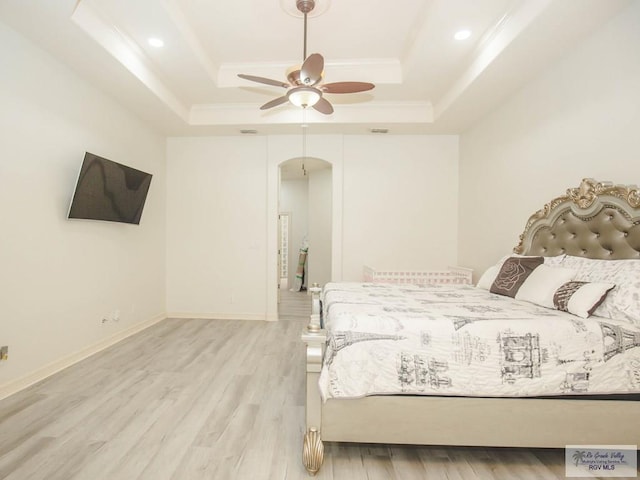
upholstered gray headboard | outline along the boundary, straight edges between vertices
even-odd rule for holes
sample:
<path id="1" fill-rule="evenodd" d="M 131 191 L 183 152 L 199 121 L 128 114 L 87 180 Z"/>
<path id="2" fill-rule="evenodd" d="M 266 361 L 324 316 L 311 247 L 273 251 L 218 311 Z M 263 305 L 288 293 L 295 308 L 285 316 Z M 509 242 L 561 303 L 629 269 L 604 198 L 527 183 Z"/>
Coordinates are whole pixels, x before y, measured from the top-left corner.
<path id="1" fill-rule="evenodd" d="M 606 182 L 598 182 L 592 179 L 584 179 L 579 187 L 568 189 L 566 195 L 554 199 L 530 217 L 520 238 L 520 243 L 514 248 L 514 252 L 529 255 L 552 256 L 564 254 L 600 259 L 629 259 L 640 258 L 640 190 L 635 186 L 616 185 Z"/>

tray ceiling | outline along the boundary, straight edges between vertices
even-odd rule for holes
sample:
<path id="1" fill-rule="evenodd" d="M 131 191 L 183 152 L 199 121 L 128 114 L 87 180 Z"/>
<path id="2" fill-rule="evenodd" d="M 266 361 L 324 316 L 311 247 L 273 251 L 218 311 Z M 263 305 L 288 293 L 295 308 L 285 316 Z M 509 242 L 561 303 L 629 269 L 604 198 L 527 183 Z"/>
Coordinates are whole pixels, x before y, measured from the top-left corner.
<path id="1" fill-rule="evenodd" d="M 241 72 L 285 81 L 287 68 L 302 62 L 303 22 L 295 10 L 295 0 L 248 0 L 232 2 L 194 0 L 4 0 L 0 5 L 0 19 L 36 42 L 96 86 L 105 91 L 161 131 L 169 135 L 237 133 L 242 129 L 254 129 L 261 133 L 296 133 L 303 121 L 317 133 L 334 132 L 363 133 L 382 126 L 394 133 L 456 133 L 461 132 L 630 2 L 626 0 L 404 0 L 397 2 L 374 0 L 319 0 L 308 24 L 308 53 L 319 52 L 325 57 L 325 79 L 329 82 L 352 80 L 376 83 L 376 89 L 364 93 L 327 96 L 336 109 L 332 116 L 302 110 L 287 104 L 262 112 L 258 106 L 282 94 L 282 89 L 250 83 L 237 77 Z M 456 41 L 452 35 L 464 27 L 472 32 L 468 40 Z M 151 47 L 148 38 L 162 38 L 163 48 Z"/>

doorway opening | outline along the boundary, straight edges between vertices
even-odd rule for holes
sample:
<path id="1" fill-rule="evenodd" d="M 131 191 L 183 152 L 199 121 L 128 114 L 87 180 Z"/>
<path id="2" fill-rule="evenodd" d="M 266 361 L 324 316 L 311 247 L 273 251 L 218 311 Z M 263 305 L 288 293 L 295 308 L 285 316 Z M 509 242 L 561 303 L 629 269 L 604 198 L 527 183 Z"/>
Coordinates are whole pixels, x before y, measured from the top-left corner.
<path id="1" fill-rule="evenodd" d="M 279 276 L 278 297 L 280 301 L 282 291 L 305 294 L 307 287 L 315 283 L 324 284 L 331 280 L 332 256 L 332 167 L 330 163 L 317 158 L 299 157 L 284 161 L 280 166 L 278 204 L 278 243 L 279 257 L 278 268 Z"/>

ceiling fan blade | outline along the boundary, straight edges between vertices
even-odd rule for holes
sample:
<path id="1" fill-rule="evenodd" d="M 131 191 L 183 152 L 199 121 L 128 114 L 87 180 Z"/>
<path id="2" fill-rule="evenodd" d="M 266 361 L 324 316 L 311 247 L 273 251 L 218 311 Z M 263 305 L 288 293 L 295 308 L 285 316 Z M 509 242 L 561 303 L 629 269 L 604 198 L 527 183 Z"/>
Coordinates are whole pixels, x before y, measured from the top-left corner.
<path id="1" fill-rule="evenodd" d="M 375 85 L 370 83 L 364 82 L 336 82 L 323 85 L 321 88 L 325 93 L 337 94 L 352 93 L 356 93 L 366 91 L 373 89 Z"/>
<path id="2" fill-rule="evenodd" d="M 324 67 L 324 60 L 321 54 L 313 53 L 304 62 L 300 70 L 300 79 L 304 85 L 314 85 L 321 80 Z"/>
<path id="3" fill-rule="evenodd" d="M 269 79 L 267 78 L 256 76 L 242 74 L 238 74 L 238 77 L 255 82 L 261 83 L 269 85 L 281 87 L 285 88 L 289 88 L 289 85 L 281 81 Z"/>
<path id="4" fill-rule="evenodd" d="M 282 96 L 268 102 L 261 106 L 260 109 L 263 110 L 269 109 L 287 102 L 288 100 L 287 96 Z"/>
<path id="5" fill-rule="evenodd" d="M 314 109 L 324 114 L 328 115 L 333 113 L 334 111 L 333 107 L 332 107 L 331 103 L 324 98 L 320 98 L 320 100 L 314 105 L 313 106 Z"/>

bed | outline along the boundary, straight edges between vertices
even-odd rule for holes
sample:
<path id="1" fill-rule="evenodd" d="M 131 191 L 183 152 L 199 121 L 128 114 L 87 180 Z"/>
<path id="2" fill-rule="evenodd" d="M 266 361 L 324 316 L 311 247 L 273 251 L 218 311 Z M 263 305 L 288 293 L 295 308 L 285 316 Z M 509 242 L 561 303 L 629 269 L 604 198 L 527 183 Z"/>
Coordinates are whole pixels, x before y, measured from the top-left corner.
<path id="1" fill-rule="evenodd" d="M 324 290 L 312 285 L 312 315 L 301 337 L 307 347 L 306 382 L 306 423 L 302 461 L 310 474 L 316 474 L 323 463 L 325 441 L 425 445 L 535 447 L 563 448 L 567 445 L 640 444 L 640 257 L 640 191 L 636 186 L 615 185 L 585 178 L 577 188 L 568 189 L 565 195 L 553 199 L 529 218 L 516 248 L 484 273 L 476 286 L 454 285 L 425 286 L 366 284 L 328 284 Z M 476 369 L 465 373 L 460 363 Z"/>

